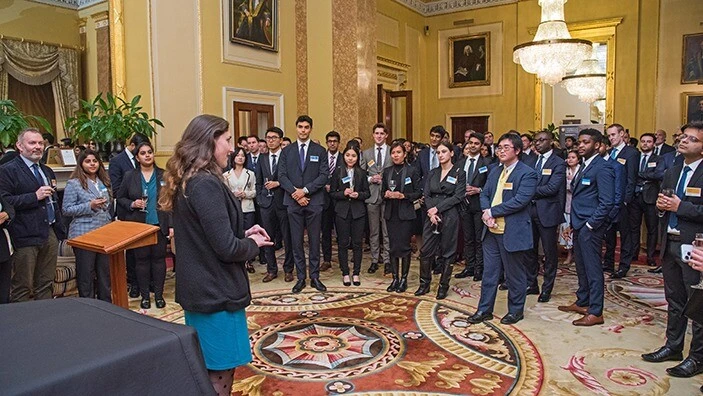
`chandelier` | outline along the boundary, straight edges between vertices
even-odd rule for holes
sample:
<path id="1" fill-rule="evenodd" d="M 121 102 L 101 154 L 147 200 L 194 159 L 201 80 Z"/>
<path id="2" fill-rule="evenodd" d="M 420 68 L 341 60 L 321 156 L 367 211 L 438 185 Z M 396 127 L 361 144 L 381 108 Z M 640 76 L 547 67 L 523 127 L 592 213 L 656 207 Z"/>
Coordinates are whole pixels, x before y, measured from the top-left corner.
<path id="1" fill-rule="evenodd" d="M 542 81 L 552 86 L 562 80 L 566 74 L 575 70 L 586 59 L 591 55 L 591 42 L 586 40 L 572 38 L 564 20 L 564 3 L 568 0 L 538 0 L 541 8 L 541 22 L 533 41 L 514 46 L 513 61 L 521 65 L 526 72 L 537 75 Z"/>
<path id="2" fill-rule="evenodd" d="M 572 95 L 576 96 L 583 102 L 591 104 L 601 98 L 605 97 L 606 85 L 606 75 L 602 70 L 596 57 L 596 53 L 598 44 L 593 44 L 592 56 L 581 64 L 573 75 L 564 76 L 562 83 L 563 87 Z"/>

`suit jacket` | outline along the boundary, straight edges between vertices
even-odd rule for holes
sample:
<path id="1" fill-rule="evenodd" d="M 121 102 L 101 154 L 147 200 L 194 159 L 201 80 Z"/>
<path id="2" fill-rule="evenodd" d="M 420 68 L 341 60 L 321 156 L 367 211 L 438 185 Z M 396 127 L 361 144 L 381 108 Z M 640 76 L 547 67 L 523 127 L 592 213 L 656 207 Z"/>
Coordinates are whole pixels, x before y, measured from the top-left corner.
<path id="1" fill-rule="evenodd" d="M 611 222 L 616 223 L 619 221 L 619 214 L 621 210 L 624 210 L 624 198 L 627 192 L 626 173 L 626 168 L 619 162 L 609 159 L 605 163 L 613 170 L 614 178 L 614 195 L 613 206 L 608 216 Z"/>
<path id="2" fill-rule="evenodd" d="M 676 150 L 674 147 L 665 143 L 663 143 L 658 154 L 660 156 L 670 152 L 675 152 Z M 656 152 L 657 147 L 655 145 L 653 152 L 657 153 Z"/>
<path id="3" fill-rule="evenodd" d="M 545 227 L 553 227 L 563 223 L 566 195 L 566 162 L 552 151 L 552 155 L 543 163 L 541 172 L 536 170 L 538 173 L 538 181 L 534 199 L 536 207 L 536 211 L 541 224 Z M 536 156 L 530 160 L 535 163 L 525 163 L 535 169 L 539 156 Z"/>
<path id="4" fill-rule="evenodd" d="M 519 160 L 526 164 L 528 164 L 529 167 L 532 162 L 534 159 L 534 163 L 536 163 L 538 156 L 534 150 L 531 150 L 529 154 L 525 153 L 527 152 L 522 151 L 519 156 Z"/>
<path id="5" fill-rule="evenodd" d="M 663 179 L 665 170 L 658 165 L 662 162 L 662 157 L 652 153 L 651 151 L 643 170 L 638 170 L 638 181 L 637 185 L 641 187 L 641 192 L 643 200 L 645 203 L 650 205 L 655 204 L 657 199 L 660 188 L 660 184 Z M 644 154 L 640 154 L 640 164 Z"/>
<path id="6" fill-rule="evenodd" d="M 631 146 L 625 145 L 622 150 L 619 151 L 617 155 L 616 160 L 625 167 L 626 184 L 625 193 L 623 201 L 625 204 L 629 204 L 634 197 L 634 193 L 639 165 L 639 151 Z"/>
<path id="7" fill-rule="evenodd" d="M 299 151 L 298 140 L 283 149 L 281 161 L 278 163 L 279 180 L 283 188 L 287 193 L 284 197 L 284 202 L 285 206 L 299 205 L 291 196 L 295 191 L 296 188 L 307 188 L 308 191 L 309 205 L 318 205 L 322 206 L 324 203 L 324 187 L 327 183 L 328 179 L 328 162 L 325 149 L 311 140 L 306 143 L 310 146 L 307 149 L 304 169 L 302 169 L 299 156 Z"/>
<path id="8" fill-rule="evenodd" d="M 436 207 L 439 214 L 449 210 L 458 206 L 464 198 L 466 181 L 466 173 L 455 164 L 446 175 L 444 179 L 441 179 L 441 166 L 434 169 L 429 173 L 425 180 L 425 185 L 423 189 L 424 201 L 427 208 L 431 208 Z"/>
<path id="9" fill-rule="evenodd" d="M 613 207 L 615 198 L 615 177 L 613 168 L 608 165 L 608 161 L 596 154 L 590 164 L 586 167 L 576 176 L 572 182 L 572 195 L 570 219 L 573 229 L 580 229 L 587 223 L 594 229 L 598 228 L 608 220 L 609 213 Z"/>
<path id="10" fill-rule="evenodd" d="M 699 165 L 691 177 L 684 195 L 676 213 L 678 222 L 677 229 L 680 231 L 681 243 L 686 244 L 691 244 L 694 239 L 696 233 L 700 233 L 703 228 L 703 198 L 701 191 L 703 188 L 703 165 Z M 677 185 L 684 165 L 680 164 L 671 168 L 666 171 L 661 185 L 662 189 L 667 188 L 676 190 Z M 667 211 L 661 219 L 662 247 L 662 255 L 665 253 L 667 244 L 668 236 L 667 232 L 669 219 L 671 212 Z M 681 252 L 674 252 L 674 255 L 679 256 Z M 699 190 L 690 192 L 691 188 Z"/>
<path id="11" fill-rule="evenodd" d="M 328 172 L 328 179 L 326 185 L 330 185 L 332 177 L 337 169 L 339 169 L 340 162 L 343 163 L 343 156 L 341 152 L 342 151 L 338 151 L 336 156 L 336 160 L 333 167 L 331 172 Z M 335 200 L 331 198 L 329 193 L 325 190 L 324 197 L 324 205 L 323 207 L 326 211 L 330 205 L 335 205 Z M 327 157 L 328 161 L 328 169 L 330 168 L 329 159 L 329 152 L 326 152 Z"/>
<path id="12" fill-rule="evenodd" d="M 4 153 L 0 159 L 0 166 L 10 161 L 19 155 L 18 151 L 12 150 Z"/>
<path id="13" fill-rule="evenodd" d="M 385 156 L 383 162 L 383 166 L 379 165 L 376 160 L 377 154 L 375 143 L 371 148 L 367 149 L 362 152 L 362 158 L 360 162 L 361 169 L 365 170 L 368 176 L 373 176 L 383 174 L 384 170 L 393 165 L 390 157 L 390 146 L 387 146 Z M 370 184 L 369 187 L 371 196 L 366 201 L 367 204 L 381 204 L 383 196 L 382 191 L 382 186 L 379 184 Z"/>
<path id="14" fill-rule="evenodd" d="M 110 178 L 111 186 L 114 197 L 118 197 L 124 174 L 135 169 L 133 160 L 128 156 L 126 147 L 122 152 L 117 155 L 110 160 L 108 171 Z M 122 208 L 118 205 L 116 212 L 118 218 L 124 221 L 124 214 Z"/>
<path id="15" fill-rule="evenodd" d="M 660 156 L 662 160 L 660 164 L 661 168 L 659 171 L 663 173 L 670 168 L 674 166 L 681 165 L 683 164 L 683 155 L 676 155 L 677 151 L 673 151 Z"/>
<path id="16" fill-rule="evenodd" d="M 467 184 L 474 187 L 484 188 L 492 161 L 489 157 L 483 157 L 479 155 L 475 164 L 473 172 L 471 175 L 466 175 Z M 467 210 L 473 213 L 481 211 L 480 202 L 480 194 L 476 194 L 469 196 L 465 195 L 465 199 L 462 202 L 462 209 Z M 468 162 L 468 158 L 464 158 L 455 165 L 462 170 L 466 168 L 466 162 Z"/>
<path id="17" fill-rule="evenodd" d="M 275 209 L 285 209 L 285 205 L 283 203 L 285 192 L 280 186 L 270 191 L 273 196 L 269 196 L 269 191 L 264 188 L 264 180 L 275 181 L 279 181 L 279 173 L 278 171 L 281 158 L 282 150 L 278 151 L 276 159 L 276 171 L 272 172 L 270 162 L 270 154 L 263 154 L 259 156 L 259 161 L 256 173 L 256 202 L 260 208 L 270 208 L 273 204 Z"/>
<path id="18" fill-rule="evenodd" d="M 414 202 L 422 196 L 422 190 L 419 175 L 416 168 L 413 165 L 405 164 L 401 172 L 401 178 L 404 182 L 396 188 L 398 192 L 404 193 L 405 199 L 396 200 L 384 199 L 385 206 L 384 217 L 386 220 L 390 220 L 392 215 L 392 201 L 398 201 L 398 218 L 401 220 L 414 220 L 416 217 L 416 211 L 414 207 Z M 382 184 L 381 195 L 385 197 L 385 192 L 390 190 L 388 183 L 391 177 L 393 171 L 393 167 L 389 167 L 384 170 Z"/>
<path id="19" fill-rule="evenodd" d="M 15 212 L 12 206 L 0 195 L 0 203 L 1 207 L 0 212 L 6 212 L 10 218 L 0 225 L 0 262 L 5 262 L 9 260 L 11 256 L 10 253 L 10 242 L 8 242 L 5 234 L 5 230 L 9 230 L 9 226 L 15 217 Z"/>
<path id="20" fill-rule="evenodd" d="M 346 219 L 350 212 L 353 219 L 358 219 L 364 217 L 366 213 L 366 206 L 365 202 L 370 196 L 369 185 L 366 172 L 359 167 L 354 168 L 353 183 L 354 191 L 359 193 L 358 198 L 351 198 L 344 195 L 344 190 L 350 187 L 350 183 L 343 180 L 347 177 L 347 171 L 346 167 L 337 167 L 333 173 L 330 182 L 330 189 L 329 196 L 335 201 L 334 208 L 336 214 Z"/>
<path id="21" fill-rule="evenodd" d="M 8 226 L 16 248 L 41 245 L 47 240 L 49 232 L 47 212 L 47 200 L 37 201 L 36 191 L 41 186 L 28 166 L 19 155 L 0 168 L 0 193 L 15 210 L 15 220 Z M 54 231 L 58 239 L 65 239 L 65 233 L 57 194 L 53 193 L 53 205 L 55 216 Z M 41 169 L 48 180 L 57 179 L 52 169 L 44 165 L 40 164 Z"/>
<path id="22" fill-rule="evenodd" d="M 416 160 L 414 164 L 418 172 L 420 179 L 421 186 L 425 187 L 425 181 L 430 171 L 429 167 L 430 167 L 429 161 L 430 159 L 430 148 L 426 147 L 419 152 Z"/>
<path id="23" fill-rule="evenodd" d="M 78 179 L 70 179 L 67 182 L 64 192 L 62 208 L 64 216 L 72 217 L 68 230 L 68 238 L 70 239 L 79 236 L 103 226 L 112 221 L 113 215 L 113 200 L 109 199 L 107 207 L 94 211 L 89 204 L 91 200 L 102 197 L 100 192 L 93 189 L 89 182 L 87 190 L 82 187 Z"/>
<path id="24" fill-rule="evenodd" d="M 260 163 L 260 162 L 263 158 L 262 154 L 257 155 L 257 160 L 256 165 L 254 164 L 253 157 L 251 153 L 247 153 L 247 163 L 246 168 L 250 170 L 255 173 Z"/>
<path id="25" fill-rule="evenodd" d="M 124 214 L 124 220 L 145 223 L 146 219 L 146 213 L 138 209 L 131 208 L 132 202 L 142 197 L 141 169 L 135 169 L 124 174 L 123 184 L 117 197 L 117 204 L 121 207 Z M 171 224 L 171 217 L 170 213 L 157 210 L 157 214 L 161 231 L 164 235 L 168 235 Z M 157 197 L 160 192 L 161 187 L 161 183 L 163 179 L 163 169 L 155 167 L 157 187 Z"/>
<path id="26" fill-rule="evenodd" d="M 492 207 L 492 202 L 495 195 L 498 183 L 503 168 L 501 165 L 489 174 L 483 191 L 480 196 L 481 210 L 490 209 L 494 218 L 503 217 L 505 222 L 505 228 L 503 241 L 506 251 L 515 252 L 529 250 L 533 248 L 531 217 L 529 211 L 529 206 L 535 194 L 538 175 L 532 168 L 519 161 L 506 180 L 506 184 L 512 182 L 512 188 L 503 190 L 502 203 Z M 488 229 L 484 228 L 484 236 Z"/>

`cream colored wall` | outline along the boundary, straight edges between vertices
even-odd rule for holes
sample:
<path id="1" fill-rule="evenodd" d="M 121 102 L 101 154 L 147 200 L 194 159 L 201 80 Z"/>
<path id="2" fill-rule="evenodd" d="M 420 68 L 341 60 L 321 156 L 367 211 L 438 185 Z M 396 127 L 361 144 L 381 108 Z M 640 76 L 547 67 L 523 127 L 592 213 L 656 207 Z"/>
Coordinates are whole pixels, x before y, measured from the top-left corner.
<path id="1" fill-rule="evenodd" d="M 84 91 L 87 99 L 91 99 L 97 96 L 99 92 L 98 87 L 97 58 L 97 47 L 96 24 L 96 19 L 91 16 L 103 12 L 107 12 L 108 8 L 107 1 L 78 11 L 79 20 L 85 18 L 86 22 L 86 44 L 84 52 L 87 67 L 84 71 L 86 84 Z"/>
<path id="2" fill-rule="evenodd" d="M 683 34 L 703 33 L 703 29 L 700 25 L 703 20 L 703 2 L 698 0 L 668 0 L 662 2 L 661 19 L 661 28 L 658 41 L 660 48 L 658 67 L 658 83 L 656 99 L 656 128 L 667 130 L 670 143 L 672 134 L 682 123 L 683 104 L 681 96 L 683 92 L 703 92 L 703 86 L 695 84 L 680 84 L 681 78 L 683 39 Z"/>
<path id="3" fill-rule="evenodd" d="M 308 114 L 313 118 L 313 128 L 312 139 L 318 139 L 324 146 L 324 138 L 327 132 L 334 128 L 333 100 L 333 80 L 332 76 L 333 70 L 332 45 L 332 2 L 321 0 L 307 0 L 307 7 L 307 51 L 308 57 L 307 61 L 308 75 Z M 288 122 L 288 129 L 284 128 L 292 140 L 295 136 L 295 117 Z"/>
<path id="4" fill-rule="evenodd" d="M 23 0 L 0 0 L 0 34 L 15 37 L 74 46 L 80 46 L 80 41 L 78 30 L 79 19 L 77 11 Z"/>

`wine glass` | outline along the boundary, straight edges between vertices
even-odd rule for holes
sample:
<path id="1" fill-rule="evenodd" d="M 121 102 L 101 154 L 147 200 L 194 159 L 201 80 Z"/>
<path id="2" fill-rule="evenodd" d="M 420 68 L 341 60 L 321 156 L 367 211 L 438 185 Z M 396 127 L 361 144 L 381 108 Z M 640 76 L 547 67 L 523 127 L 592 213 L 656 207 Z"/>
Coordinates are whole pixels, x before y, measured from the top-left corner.
<path id="1" fill-rule="evenodd" d="M 272 197 L 273 195 L 273 194 L 270 189 L 266 188 L 267 190 L 266 198 L 267 197 Z M 264 178 L 264 185 L 268 183 L 270 181 L 269 178 Z"/>
<path id="2" fill-rule="evenodd" d="M 52 179 L 50 180 L 51 188 L 52 188 L 54 193 L 57 191 L 57 181 L 56 179 Z M 49 202 L 52 206 L 53 205 L 56 203 L 53 198 L 53 193 L 49 198 Z"/>
<path id="3" fill-rule="evenodd" d="M 141 198 L 144 203 L 144 207 L 139 211 L 146 213 L 147 211 L 146 206 L 148 199 L 148 191 L 147 189 L 143 189 L 142 192 L 142 196 Z"/>
<path id="4" fill-rule="evenodd" d="M 692 242 L 693 248 L 693 249 L 698 250 L 703 250 L 703 233 L 697 233 L 696 232 L 694 241 Z M 693 288 L 696 289 L 703 289 L 703 277 L 699 282 L 698 284 L 690 286 Z"/>
<path id="5" fill-rule="evenodd" d="M 388 183 L 389 189 L 393 192 L 394 192 L 396 188 L 396 184 L 395 180 L 391 179 Z"/>
<path id="6" fill-rule="evenodd" d="M 436 235 L 438 235 L 441 233 L 442 227 L 442 222 L 441 217 L 438 213 L 436 216 L 437 218 L 437 223 L 432 225 L 432 233 Z"/>
<path id="7" fill-rule="evenodd" d="M 663 188 L 665 189 L 661 189 L 660 193 L 665 196 L 668 197 L 672 197 L 674 194 L 674 190 L 670 188 Z M 666 211 L 662 211 L 657 209 L 657 213 L 658 217 L 662 217 L 665 215 Z"/>

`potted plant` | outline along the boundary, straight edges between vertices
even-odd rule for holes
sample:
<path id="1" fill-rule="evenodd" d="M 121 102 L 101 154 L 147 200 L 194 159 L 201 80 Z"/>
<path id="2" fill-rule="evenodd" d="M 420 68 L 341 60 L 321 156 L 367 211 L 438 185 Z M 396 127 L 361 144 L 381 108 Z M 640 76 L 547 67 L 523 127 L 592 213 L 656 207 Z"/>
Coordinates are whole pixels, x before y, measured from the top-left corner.
<path id="1" fill-rule="evenodd" d="M 83 141 L 94 140 L 101 143 L 118 142 L 112 146 L 122 146 L 135 132 L 151 138 L 156 132 L 154 124 L 163 127 L 162 121 L 151 117 L 138 105 L 142 96 L 138 95 L 127 101 L 108 92 L 103 99 L 103 93 L 98 94 L 91 102 L 81 100 L 81 108 L 75 117 L 71 117 L 66 120 L 65 126 L 75 141 L 79 139 Z"/>
<path id="2" fill-rule="evenodd" d="M 41 117 L 30 115 L 24 115 L 17 107 L 14 101 L 10 100 L 0 100 L 0 143 L 3 147 L 7 147 L 15 143 L 20 132 L 27 127 L 34 126 L 40 127 L 49 132 L 53 130 L 47 120 Z"/>

